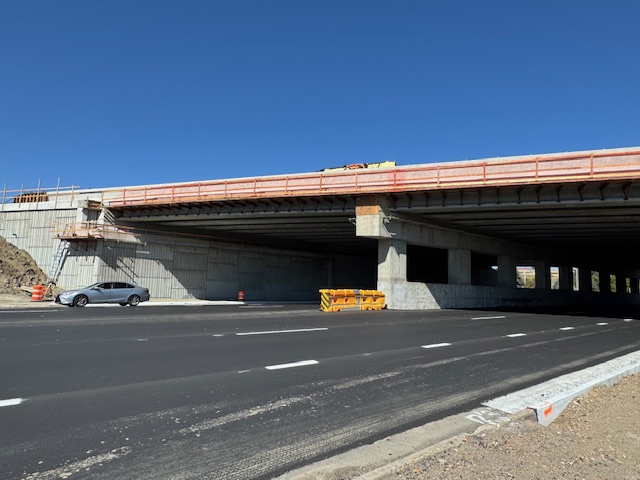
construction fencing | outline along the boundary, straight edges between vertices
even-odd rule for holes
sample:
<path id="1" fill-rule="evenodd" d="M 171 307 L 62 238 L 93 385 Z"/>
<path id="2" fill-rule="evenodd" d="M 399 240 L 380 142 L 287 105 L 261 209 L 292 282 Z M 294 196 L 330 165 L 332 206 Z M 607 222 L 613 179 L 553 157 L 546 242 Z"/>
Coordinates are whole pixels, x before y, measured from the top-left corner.
<path id="1" fill-rule="evenodd" d="M 321 296 L 321 310 L 325 312 L 334 312 L 344 310 L 380 310 L 386 307 L 384 293 L 376 290 L 348 289 L 319 289 Z"/>

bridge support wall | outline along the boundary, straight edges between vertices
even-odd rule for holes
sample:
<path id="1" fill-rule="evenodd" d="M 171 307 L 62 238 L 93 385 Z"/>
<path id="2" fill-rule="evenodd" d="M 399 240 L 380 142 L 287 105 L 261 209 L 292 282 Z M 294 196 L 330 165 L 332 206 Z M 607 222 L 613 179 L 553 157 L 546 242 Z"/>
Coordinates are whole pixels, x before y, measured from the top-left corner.
<path id="1" fill-rule="evenodd" d="M 100 238 L 71 239 L 69 248 L 58 283 L 58 288 L 67 289 L 107 280 L 132 282 L 149 288 L 153 298 L 178 299 L 195 298 L 217 300 L 236 300 L 239 290 L 244 290 L 246 300 L 261 301 L 319 301 L 319 288 L 353 288 L 376 289 L 375 261 L 352 256 L 298 251 L 189 235 L 156 234 L 139 233 L 122 236 L 115 240 Z M 60 240 L 55 237 L 55 230 L 63 231 L 66 224 L 96 220 L 99 211 L 88 211 L 81 200 L 74 206 L 61 207 L 40 202 L 37 206 L 28 204 L 6 205 L 0 213 L 0 235 L 10 243 L 30 254 L 45 274 L 49 273 Z"/>
<path id="2" fill-rule="evenodd" d="M 356 235 L 378 239 L 378 269 L 377 288 L 386 294 L 388 308 L 393 309 L 481 308 L 575 305 L 596 305 L 610 303 L 638 303 L 638 282 L 631 282 L 633 295 L 615 299 L 610 295 L 609 272 L 602 272 L 601 293 L 592 292 L 591 269 L 579 268 L 579 291 L 573 292 L 573 270 L 568 261 L 559 262 L 558 286 L 551 285 L 551 262 L 549 253 L 539 249 L 473 233 L 459 231 L 435 225 L 390 211 L 384 198 L 378 197 L 356 208 Z M 408 254 L 407 245 L 414 245 L 447 250 L 447 283 L 412 282 L 407 279 L 407 265 L 414 260 Z M 497 285 L 473 285 L 473 254 L 497 259 Z M 519 259 L 530 259 L 535 267 L 535 289 L 517 288 L 516 266 Z M 620 277 L 618 291 L 626 292 L 626 277 Z"/>

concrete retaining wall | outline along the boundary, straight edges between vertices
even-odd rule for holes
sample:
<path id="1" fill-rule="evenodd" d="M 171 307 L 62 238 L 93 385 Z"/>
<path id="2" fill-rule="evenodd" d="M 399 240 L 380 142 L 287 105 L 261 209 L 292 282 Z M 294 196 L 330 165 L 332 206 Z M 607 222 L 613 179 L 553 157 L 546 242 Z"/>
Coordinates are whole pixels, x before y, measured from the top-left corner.
<path id="1" fill-rule="evenodd" d="M 552 290 L 544 290 L 464 285 L 430 284 L 414 282 L 396 282 L 392 284 L 378 281 L 378 289 L 386 294 L 388 308 L 400 310 L 427 309 L 474 308 L 508 308 L 531 307 L 576 306 L 592 306 L 614 304 L 640 304 L 640 294 L 610 294 Z"/>
<path id="2" fill-rule="evenodd" d="M 374 259 L 270 248 L 259 245 L 227 242 L 203 237 L 143 235 L 122 236 L 122 240 L 90 239 L 72 240 L 58 282 L 58 287 L 66 289 L 106 280 L 116 280 L 133 282 L 150 289 L 154 298 L 179 299 L 195 298 L 214 300 L 237 300 L 239 289 L 244 291 L 246 300 L 267 301 L 319 301 L 319 289 L 336 287 L 375 288 L 376 265 Z M 41 203 L 38 210 L 27 210 L 23 205 L 11 206 L 0 212 L 0 234 L 10 243 L 28 252 L 45 273 L 49 274 L 59 242 L 53 231 L 62 229 L 65 224 L 85 220 L 82 216 L 82 208 L 44 209 Z"/>

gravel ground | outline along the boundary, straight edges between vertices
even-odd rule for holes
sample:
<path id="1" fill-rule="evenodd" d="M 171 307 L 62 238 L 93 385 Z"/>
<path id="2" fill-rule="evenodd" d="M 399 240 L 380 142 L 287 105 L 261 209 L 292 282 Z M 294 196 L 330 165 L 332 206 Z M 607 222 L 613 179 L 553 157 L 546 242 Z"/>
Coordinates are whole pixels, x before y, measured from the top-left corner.
<path id="1" fill-rule="evenodd" d="M 532 421 L 513 422 L 496 429 L 482 429 L 474 434 L 455 439 L 446 450 L 422 458 L 397 469 L 385 479 L 422 480 L 426 479 L 461 480 L 517 479 L 526 480 L 579 479 L 593 480 L 598 479 L 640 479 L 640 374 L 623 379 L 613 387 L 599 387 L 572 402 L 556 421 L 546 428 Z"/>

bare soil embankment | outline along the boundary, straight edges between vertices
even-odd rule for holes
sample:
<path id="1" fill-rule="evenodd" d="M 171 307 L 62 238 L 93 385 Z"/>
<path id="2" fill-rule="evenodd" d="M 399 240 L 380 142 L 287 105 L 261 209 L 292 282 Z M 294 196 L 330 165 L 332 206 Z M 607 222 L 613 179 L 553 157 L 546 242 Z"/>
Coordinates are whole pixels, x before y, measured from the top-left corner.
<path id="1" fill-rule="evenodd" d="M 26 252 L 7 242 L 5 238 L 0 237 L 0 294 L 11 295 L 25 295 L 25 292 L 20 289 L 21 286 L 29 288 L 37 284 L 44 284 L 47 280 L 47 276 L 38 266 L 32 257 Z"/>

